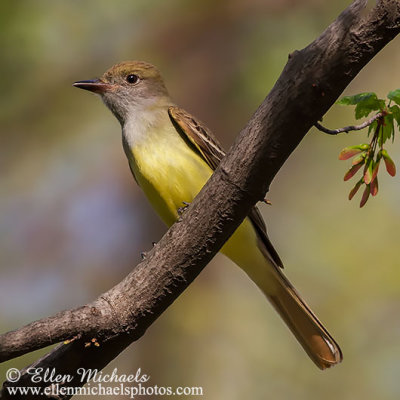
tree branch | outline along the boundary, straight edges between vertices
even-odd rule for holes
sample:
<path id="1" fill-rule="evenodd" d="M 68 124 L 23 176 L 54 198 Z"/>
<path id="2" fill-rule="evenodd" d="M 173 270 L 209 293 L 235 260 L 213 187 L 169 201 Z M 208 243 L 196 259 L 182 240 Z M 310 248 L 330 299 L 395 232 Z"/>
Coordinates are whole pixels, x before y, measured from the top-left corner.
<path id="1" fill-rule="evenodd" d="M 383 111 L 378 113 L 369 119 L 358 125 L 352 125 L 341 128 L 333 129 L 333 130 L 326 128 L 323 126 L 318 122 L 317 122 L 313 125 L 319 130 L 325 133 L 332 135 L 336 135 L 343 132 L 349 133 L 347 132 L 352 131 L 361 130 L 371 125 L 374 121 L 383 117 L 387 115 L 387 112 Z"/>
<path id="2" fill-rule="evenodd" d="M 365 11 L 366 0 L 356 0 L 331 24 L 321 36 L 303 50 L 292 53 L 287 64 L 274 87 L 237 138 L 230 152 L 181 218 L 124 280 L 90 304 L 74 310 L 62 312 L 0 337 L 1 360 L 5 360 L 62 340 L 82 335 L 69 344 L 63 344 L 35 363 L 35 367 L 56 368 L 58 373 L 67 373 L 76 377 L 70 386 L 82 385 L 76 374 L 77 367 L 96 368 L 101 369 L 133 341 L 139 338 L 158 317 L 187 287 L 217 252 L 245 217 L 256 202 L 263 199 L 273 178 L 286 160 L 312 126 L 324 115 L 348 84 L 358 73 L 400 30 L 400 3 L 396 0 L 382 0 L 371 10 Z M 33 386 L 25 369 L 18 383 L 5 382 L 5 385 Z M 98 339 L 101 347 L 83 345 L 94 336 Z M 9 398 L 4 389 L 0 398 Z"/>

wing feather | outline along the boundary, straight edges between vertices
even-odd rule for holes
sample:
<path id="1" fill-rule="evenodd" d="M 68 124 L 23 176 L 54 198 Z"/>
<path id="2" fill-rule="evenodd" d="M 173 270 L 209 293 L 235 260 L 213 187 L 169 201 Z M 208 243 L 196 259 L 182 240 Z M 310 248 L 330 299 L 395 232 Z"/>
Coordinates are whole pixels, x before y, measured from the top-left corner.
<path id="1" fill-rule="evenodd" d="M 210 167 L 215 170 L 226 153 L 218 141 L 211 132 L 204 124 L 197 120 L 191 115 L 179 107 L 171 106 L 168 110 L 171 119 L 177 130 L 184 138 L 189 141 L 200 154 Z M 279 256 L 269 240 L 266 230 L 265 224 L 257 207 L 253 207 L 249 214 L 249 218 L 255 228 L 262 245 L 260 247 L 265 257 L 269 259 L 275 265 L 283 268 L 283 264 Z"/>

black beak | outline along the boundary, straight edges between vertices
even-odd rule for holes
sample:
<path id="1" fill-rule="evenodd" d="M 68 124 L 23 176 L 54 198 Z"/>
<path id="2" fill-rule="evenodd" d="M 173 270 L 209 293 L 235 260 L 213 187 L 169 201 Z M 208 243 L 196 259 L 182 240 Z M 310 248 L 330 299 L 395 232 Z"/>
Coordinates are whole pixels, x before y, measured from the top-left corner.
<path id="1" fill-rule="evenodd" d="M 92 80 L 88 80 L 78 81 L 73 84 L 74 87 L 76 87 L 90 91 L 96 93 L 101 94 L 111 89 L 112 85 L 109 84 L 104 82 L 99 79 L 96 79 Z"/>

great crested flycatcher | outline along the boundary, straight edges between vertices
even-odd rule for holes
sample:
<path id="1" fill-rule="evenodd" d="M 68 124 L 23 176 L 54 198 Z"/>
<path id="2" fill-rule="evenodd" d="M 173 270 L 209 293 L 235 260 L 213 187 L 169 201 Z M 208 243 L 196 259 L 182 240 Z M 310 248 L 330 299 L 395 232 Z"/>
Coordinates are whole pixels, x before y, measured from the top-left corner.
<path id="1" fill-rule="evenodd" d="M 178 218 L 178 210 L 186 203 L 190 203 L 210 177 L 225 154 L 218 142 L 204 125 L 182 109 L 173 104 L 158 69 L 149 63 L 138 61 L 128 61 L 113 66 L 99 79 L 75 82 L 74 86 L 99 94 L 104 102 L 121 124 L 123 145 L 133 176 L 162 220 L 170 227 Z M 283 264 L 268 238 L 265 225 L 258 210 L 255 206 L 248 216 L 222 248 L 221 252 L 227 256 L 244 270 L 270 301 L 310 357 L 320 369 L 325 369 L 338 363 L 343 359 L 340 348 L 280 270 Z"/>

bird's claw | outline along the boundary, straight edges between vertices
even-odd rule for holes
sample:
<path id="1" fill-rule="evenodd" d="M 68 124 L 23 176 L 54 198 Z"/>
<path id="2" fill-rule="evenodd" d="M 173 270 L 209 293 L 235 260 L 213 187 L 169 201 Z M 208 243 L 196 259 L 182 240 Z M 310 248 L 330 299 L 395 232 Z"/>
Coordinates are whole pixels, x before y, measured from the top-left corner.
<path id="1" fill-rule="evenodd" d="M 179 216 L 183 216 L 182 215 L 186 209 L 187 209 L 190 204 L 191 203 L 183 201 L 182 204 L 184 205 L 181 207 L 179 207 L 177 211 Z"/>
<path id="2" fill-rule="evenodd" d="M 85 347 L 89 347 L 93 344 L 94 346 L 99 347 L 100 345 L 100 344 L 96 338 L 93 338 L 89 341 L 91 342 L 86 342 L 85 345 Z"/>

